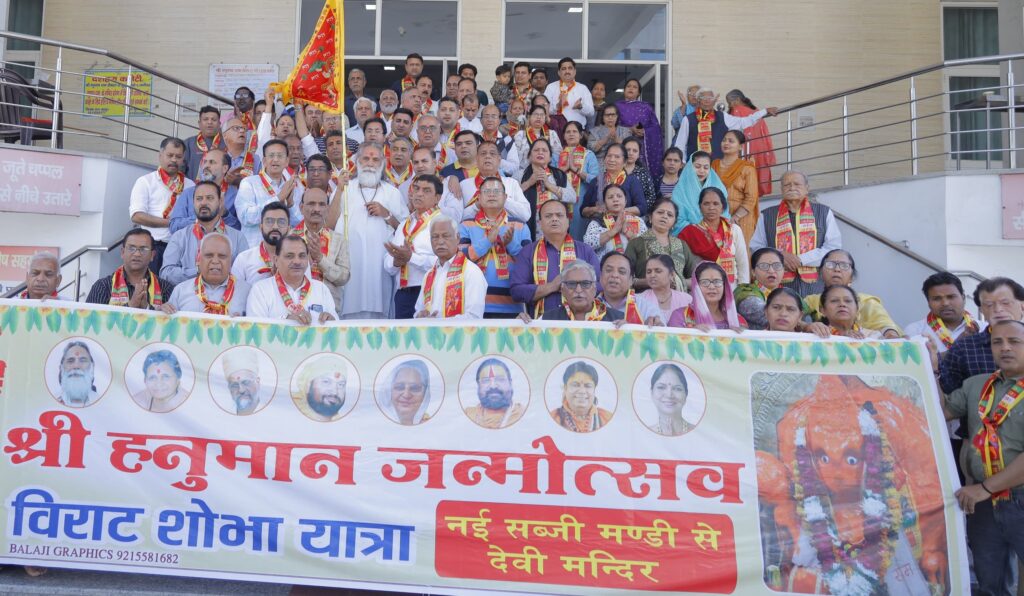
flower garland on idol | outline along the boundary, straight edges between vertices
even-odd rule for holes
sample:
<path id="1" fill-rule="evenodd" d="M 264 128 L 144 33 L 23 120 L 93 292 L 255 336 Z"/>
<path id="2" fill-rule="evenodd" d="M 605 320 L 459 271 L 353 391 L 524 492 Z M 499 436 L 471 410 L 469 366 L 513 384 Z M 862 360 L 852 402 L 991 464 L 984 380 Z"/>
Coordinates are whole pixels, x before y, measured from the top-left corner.
<path id="1" fill-rule="evenodd" d="M 863 515 L 863 541 L 859 544 L 853 544 L 841 538 L 835 525 L 829 491 L 818 475 L 814 465 L 814 457 L 806 442 L 806 421 L 795 432 L 796 457 L 793 490 L 799 517 L 810 536 L 810 546 L 814 548 L 821 567 L 821 575 L 831 594 L 839 596 L 869 596 L 886 592 L 885 577 L 899 538 L 902 514 L 900 497 L 894 482 L 893 457 L 888 440 L 879 427 L 874 406 L 871 402 L 866 402 L 858 414 L 858 423 L 863 440 L 862 455 L 863 463 L 862 498 L 859 508 Z"/>

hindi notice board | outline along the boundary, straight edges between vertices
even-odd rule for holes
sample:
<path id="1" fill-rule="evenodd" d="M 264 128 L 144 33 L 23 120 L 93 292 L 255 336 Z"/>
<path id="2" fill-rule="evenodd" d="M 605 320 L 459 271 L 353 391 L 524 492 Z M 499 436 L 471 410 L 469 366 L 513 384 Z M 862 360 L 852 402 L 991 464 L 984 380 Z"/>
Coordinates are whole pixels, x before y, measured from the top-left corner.
<path id="1" fill-rule="evenodd" d="M 83 174 L 83 157 L 78 155 L 0 148 L 0 211 L 24 213 L 34 213 L 76 216 L 80 214 L 81 191 Z"/>
<path id="2" fill-rule="evenodd" d="M 129 73 L 129 69 L 87 69 L 83 79 L 84 93 L 84 114 L 91 115 L 113 117 L 124 117 L 126 103 L 131 106 L 130 118 L 150 118 L 152 109 L 153 77 L 151 73 L 134 70 Z M 131 91 L 130 102 L 126 102 L 130 75 Z"/>
<path id="3" fill-rule="evenodd" d="M 306 328 L 275 322 L 154 313 L 55 302 L 0 301 L 0 386 L 4 445 L 0 465 L 0 495 L 6 507 L 0 564 L 59 566 L 407 591 L 573 594 L 698 593 L 720 594 L 831 593 L 966 594 L 969 586 L 962 519 L 953 497 L 958 481 L 923 342 L 819 340 L 804 335 L 734 334 L 547 323 L 351 325 Z"/>
<path id="4" fill-rule="evenodd" d="M 261 99 L 269 85 L 279 80 L 279 68 L 277 64 L 233 64 L 215 63 L 210 65 L 209 76 L 209 90 L 225 98 L 232 99 L 238 87 L 245 86 L 250 88 L 257 99 Z M 225 107 L 221 102 L 216 102 L 219 107 Z"/>

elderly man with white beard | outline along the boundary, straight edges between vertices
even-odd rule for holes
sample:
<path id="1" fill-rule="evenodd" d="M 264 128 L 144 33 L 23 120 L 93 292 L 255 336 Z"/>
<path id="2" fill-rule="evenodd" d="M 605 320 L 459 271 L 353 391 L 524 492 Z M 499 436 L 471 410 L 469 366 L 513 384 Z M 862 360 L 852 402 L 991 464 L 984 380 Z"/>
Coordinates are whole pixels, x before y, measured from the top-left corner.
<path id="1" fill-rule="evenodd" d="M 335 229 L 348 244 L 352 275 L 345 289 L 341 319 L 382 319 L 391 317 L 394 279 L 384 271 L 385 243 L 390 240 L 399 224 L 409 216 L 408 208 L 397 188 L 381 181 L 385 165 L 383 147 L 375 143 L 364 143 L 357 154 L 357 176 L 345 188 L 338 200 L 332 200 L 326 218 L 326 225 Z"/>
<path id="2" fill-rule="evenodd" d="M 95 362 L 87 345 L 80 341 L 71 341 L 65 346 L 60 363 L 59 376 L 61 391 L 59 398 L 61 404 L 71 407 L 85 407 L 97 401 L 99 397 L 95 385 Z"/>

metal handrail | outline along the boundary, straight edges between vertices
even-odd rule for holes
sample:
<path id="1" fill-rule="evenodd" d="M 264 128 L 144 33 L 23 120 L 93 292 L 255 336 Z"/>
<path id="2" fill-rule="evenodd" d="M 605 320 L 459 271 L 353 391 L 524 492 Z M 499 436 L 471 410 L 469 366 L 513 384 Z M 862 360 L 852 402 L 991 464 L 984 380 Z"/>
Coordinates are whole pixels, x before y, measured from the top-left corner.
<path id="1" fill-rule="evenodd" d="M 118 53 L 101 48 L 97 48 L 30 35 L 8 31 L 0 31 L 0 37 L 30 42 L 105 56 L 156 76 L 197 93 L 213 98 L 228 105 L 234 104 L 232 100 L 225 98 L 193 84 L 126 57 Z"/>
<path id="2" fill-rule="evenodd" d="M 901 74 L 839 92 L 834 93 L 781 108 L 779 108 L 779 114 L 807 107 L 878 88 L 890 84 L 946 68 L 984 64 L 998 63 L 1003 61 L 1024 60 L 1024 53 L 1015 53 L 964 59 L 948 60 Z"/>
<path id="3" fill-rule="evenodd" d="M 87 245 L 75 251 L 66 257 L 60 260 L 59 264 L 61 269 L 71 263 L 76 261 L 76 273 L 73 281 L 59 288 L 58 292 L 73 285 L 75 286 L 74 301 L 78 301 L 81 294 L 81 281 L 83 277 L 81 269 L 81 258 L 89 253 L 98 252 L 109 253 L 123 244 L 124 239 L 122 238 L 110 246 L 96 245 Z M 18 294 L 27 289 L 27 283 L 23 283 L 18 286 L 10 290 L 3 298 L 15 298 Z"/>

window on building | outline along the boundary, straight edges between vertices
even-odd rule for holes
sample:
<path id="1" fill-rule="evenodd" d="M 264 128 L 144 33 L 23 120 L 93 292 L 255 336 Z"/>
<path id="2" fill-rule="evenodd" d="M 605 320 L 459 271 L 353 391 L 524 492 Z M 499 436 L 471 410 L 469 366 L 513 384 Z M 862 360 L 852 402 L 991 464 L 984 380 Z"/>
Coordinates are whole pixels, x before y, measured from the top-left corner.
<path id="1" fill-rule="evenodd" d="M 998 7 L 943 7 L 943 34 L 944 56 L 946 60 L 970 58 L 999 54 L 998 25 Z"/>
<path id="2" fill-rule="evenodd" d="M 415 52 L 425 56 L 457 56 L 458 4 L 454 1 L 383 0 L 381 23 L 381 54 L 402 56 Z"/>
<path id="3" fill-rule="evenodd" d="M 666 60 L 666 16 L 667 10 L 665 4 L 652 4 L 632 3 L 628 4 L 591 3 L 589 7 L 588 20 L 588 58 L 596 60 L 651 60 L 662 61 Z"/>
<path id="4" fill-rule="evenodd" d="M 8 30 L 28 35 L 41 36 L 43 19 L 43 0 L 9 0 Z M 35 42 L 8 39 L 6 49 L 13 51 L 39 51 L 39 44 Z"/>
<path id="5" fill-rule="evenodd" d="M 579 57 L 583 55 L 582 39 L 583 35 L 583 3 L 530 2 L 510 1 L 505 3 L 505 15 L 504 34 L 505 44 L 504 53 L 506 57 L 556 59 L 566 56 Z"/>

